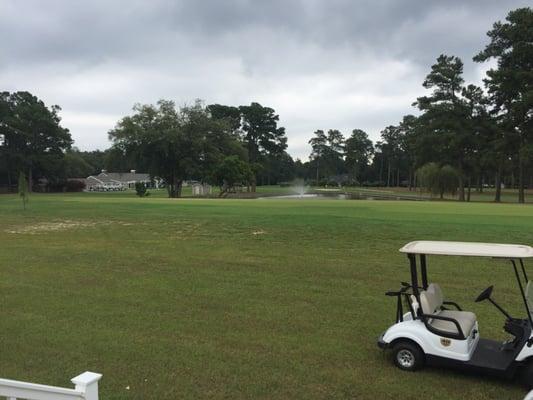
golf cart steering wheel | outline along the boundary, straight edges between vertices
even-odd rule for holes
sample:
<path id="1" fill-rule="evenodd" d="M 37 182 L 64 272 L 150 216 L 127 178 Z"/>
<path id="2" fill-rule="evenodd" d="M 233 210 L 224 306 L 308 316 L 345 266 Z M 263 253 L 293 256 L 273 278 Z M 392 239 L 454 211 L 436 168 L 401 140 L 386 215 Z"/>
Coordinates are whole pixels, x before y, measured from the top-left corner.
<path id="1" fill-rule="evenodd" d="M 480 302 L 486 300 L 491 296 L 494 286 L 492 285 L 481 292 L 481 294 L 476 298 L 475 302 Z"/>

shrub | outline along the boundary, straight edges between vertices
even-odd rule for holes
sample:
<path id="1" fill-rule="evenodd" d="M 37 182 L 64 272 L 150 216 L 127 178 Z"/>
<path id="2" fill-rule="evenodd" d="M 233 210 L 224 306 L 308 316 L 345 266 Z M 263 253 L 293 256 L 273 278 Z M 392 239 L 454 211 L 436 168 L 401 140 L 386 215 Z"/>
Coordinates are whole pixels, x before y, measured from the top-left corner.
<path id="1" fill-rule="evenodd" d="M 49 192 L 65 192 L 66 190 L 67 182 L 68 181 L 60 179 L 62 180 L 54 180 L 47 182 L 46 187 L 46 191 Z"/>
<path id="2" fill-rule="evenodd" d="M 237 156 L 227 156 L 218 165 L 216 170 L 213 175 L 213 179 L 220 188 L 219 196 L 222 197 L 231 192 L 235 192 L 237 186 L 245 185 L 253 179 L 253 168 L 250 168 L 249 164 Z"/>
<path id="3" fill-rule="evenodd" d="M 147 189 L 146 185 L 142 182 L 136 182 L 135 184 L 135 188 L 137 196 L 141 197 L 145 197 L 150 195 L 150 194 L 147 190 Z"/>
<path id="4" fill-rule="evenodd" d="M 456 195 L 459 182 L 459 172 L 454 168 L 449 165 L 445 165 L 440 169 L 439 180 L 440 182 L 441 198 L 444 192 Z"/>
<path id="5" fill-rule="evenodd" d="M 86 186 L 85 182 L 84 182 L 80 180 L 73 179 L 69 179 L 65 184 L 65 188 L 67 192 L 80 192 L 84 190 Z"/>
<path id="6" fill-rule="evenodd" d="M 386 182 L 382 181 L 367 181 L 363 182 L 362 186 L 367 187 L 382 187 L 386 186 Z"/>
<path id="7" fill-rule="evenodd" d="M 433 195 L 439 195 L 441 199 L 444 197 L 444 193 L 449 193 L 453 195 L 457 192 L 457 188 L 459 180 L 459 174 L 457 170 L 448 165 L 440 167 L 435 163 L 428 163 L 417 170 L 417 178 L 420 186 L 425 188 Z"/>
<path id="8" fill-rule="evenodd" d="M 341 185 L 338 181 L 334 180 L 328 180 L 327 179 L 326 186 L 332 188 L 330 187 L 337 188 L 335 187 L 340 187 Z"/>

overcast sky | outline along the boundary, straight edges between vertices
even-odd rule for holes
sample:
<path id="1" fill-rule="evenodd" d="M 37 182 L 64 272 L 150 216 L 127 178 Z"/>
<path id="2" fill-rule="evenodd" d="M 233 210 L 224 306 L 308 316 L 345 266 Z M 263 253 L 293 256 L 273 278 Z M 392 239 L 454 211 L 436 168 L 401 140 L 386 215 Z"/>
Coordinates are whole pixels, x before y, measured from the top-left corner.
<path id="1" fill-rule="evenodd" d="M 177 104 L 192 103 L 197 97 L 208 103 L 239 105 L 256 101 L 277 111 L 288 136 L 289 154 L 306 160 L 310 150 L 307 142 L 316 129 L 340 129 L 347 137 L 353 128 L 364 129 L 374 141 L 385 126 L 397 123 L 403 115 L 415 112 L 410 103 L 425 92 L 421 84 L 436 56 L 442 53 L 460 56 L 465 64 L 465 79 L 479 84 L 488 66 L 472 63 L 472 56 L 487 43 L 486 33 L 496 20 L 503 20 L 510 9 L 531 5 L 531 1 L 500 0 L 442 1 L 418 0 L 206 0 L 82 1 L 0 0 L 0 91 L 28 90 L 46 102 L 62 106 L 63 125 L 70 129 L 77 147 L 84 150 L 104 149 L 109 146 L 107 133 L 122 116 L 129 114 L 134 103 L 152 103 L 162 98 L 175 100 Z"/>

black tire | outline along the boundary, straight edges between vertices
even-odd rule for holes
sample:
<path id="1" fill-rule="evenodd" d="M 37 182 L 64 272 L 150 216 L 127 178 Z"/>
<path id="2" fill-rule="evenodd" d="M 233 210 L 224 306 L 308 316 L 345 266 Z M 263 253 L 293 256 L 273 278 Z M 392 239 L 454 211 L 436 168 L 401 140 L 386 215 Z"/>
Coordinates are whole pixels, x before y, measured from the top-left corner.
<path id="1" fill-rule="evenodd" d="M 523 368 L 521 372 L 521 379 L 523 383 L 529 390 L 533 389 L 533 359 L 530 359 L 526 365 Z"/>
<path id="2" fill-rule="evenodd" d="M 397 343 L 393 347 L 393 359 L 396 366 L 401 369 L 407 371 L 415 371 L 423 367 L 425 363 L 425 356 L 423 352 L 418 345 L 408 341 L 402 341 Z"/>

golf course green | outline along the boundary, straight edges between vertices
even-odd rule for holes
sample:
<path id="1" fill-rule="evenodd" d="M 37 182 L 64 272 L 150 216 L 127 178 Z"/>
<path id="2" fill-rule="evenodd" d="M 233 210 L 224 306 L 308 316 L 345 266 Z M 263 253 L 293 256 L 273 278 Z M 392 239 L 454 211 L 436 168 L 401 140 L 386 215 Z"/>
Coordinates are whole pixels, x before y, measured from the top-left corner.
<path id="1" fill-rule="evenodd" d="M 25 212 L 17 195 L 0 195 L 0 377 L 70 387 L 69 379 L 86 370 L 102 373 L 100 399 L 465 399 L 507 399 L 524 397 L 526 390 L 517 383 L 429 368 L 412 374 L 394 368 L 389 356 L 375 346 L 378 335 L 394 322 L 395 300 L 383 294 L 409 279 L 408 262 L 398 248 L 412 240 L 449 240 L 533 244 L 533 209 L 530 205 L 478 203 L 300 199 L 171 199 L 155 196 L 140 199 L 131 193 L 33 194 Z M 494 283 L 494 298 L 515 316 L 525 316 L 511 266 L 501 261 L 429 256 L 428 267 L 430 281 L 439 283 L 449 299 L 476 313 L 482 337 L 505 338 L 502 315 L 488 303 L 473 303 L 478 293 Z"/>

